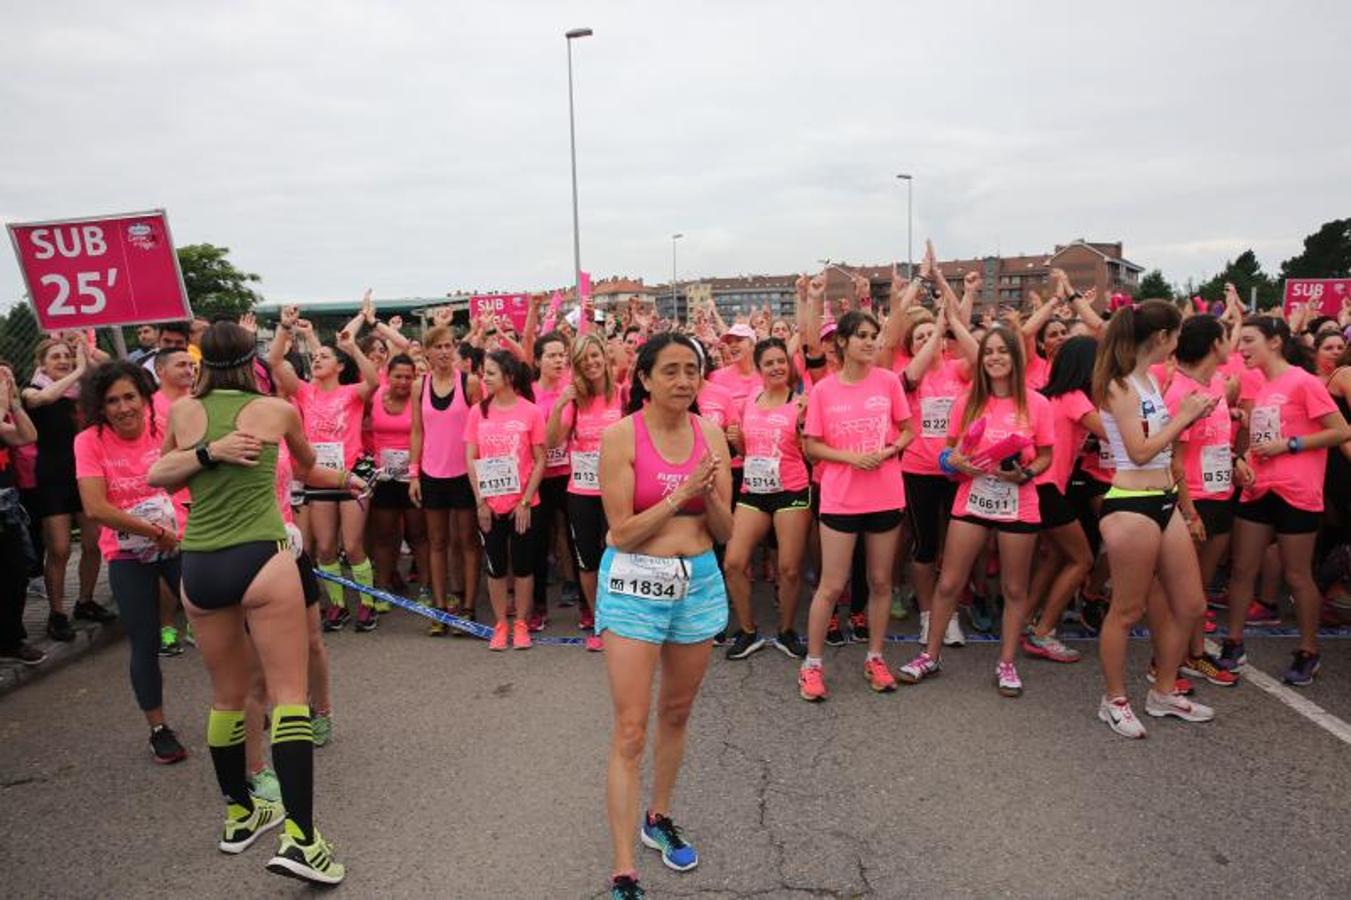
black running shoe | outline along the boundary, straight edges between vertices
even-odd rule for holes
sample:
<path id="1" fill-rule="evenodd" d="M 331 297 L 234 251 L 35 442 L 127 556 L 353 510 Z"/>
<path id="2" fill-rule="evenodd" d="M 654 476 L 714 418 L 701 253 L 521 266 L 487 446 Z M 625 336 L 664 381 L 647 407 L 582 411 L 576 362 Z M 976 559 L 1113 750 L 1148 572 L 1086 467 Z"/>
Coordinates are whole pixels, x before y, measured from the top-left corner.
<path id="1" fill-rule="evenodd" d="M 644 891 L 639 885 L 637 879 L 627 875 L 619 875 L 612 879 L 610 899 L 615 900 L 642 900 L 646 896 Z"/>
<path id="2" fill-rule="evenodd" d="M 186 758 L 188 754 L 187 750 L 181 745 L 172 729 L 164 725 L 153 728 L 150 737 L 150 745 L 156 762 L 162 764 L 171 764 L 179 762 Z"/>
<path id="3" fill-rule="evenodd" d="M 851 637 L 854 642 L 867 643 L 870 638 L 870 630 L 867 619 L 867 615 L 863 612 L 851 614 L 849 620 Z"/>
<path id="4" fill-rule="evenodd" d="M 726 652 L 726 658 L 730 660 L 739 660 L 744 659 L 763 648 L 765 641 L 759 636 L 758 632 L 749 632 L 738 630 L 735 637 Z"/>
<path id="5" fill-rule="evenodd" d="M 345 627 L 350 618 L 350 614 L 345 607 L 335 606 L 331 606 L 325 611 L 322 622 L 322 630 L 326 632 L 340 631 Z"/>
<path id="6" fill-rule="evenodd" d="M 848 643 L 847 639 L 839 626 L 838 617 L 836 614 L 832 614 L 826 635 L 825 643 L 830 646 L 843 646 Z"/>
<path id="7" fill-rule="evenodd" d="M 804 659 L 807 654 L 807 648 L 795 631 L 790 629 L 779 633 L 773 643 L 774 647 L 791 658 L 798 659 Z"/>
<path id="8" fill-rule="evenodd" d="M 117 614 L 93 600 L 77 602 L 74 608 L 74 617 L 78 620 L 85 620 L 105 624 L 113 621 L 117 618 Z"/>
<path id="9" fill-rule="evenodd" d="M 14 648 L 0 650 L 0 659 L 13 660 L 28 666 L 35 666 L 41 664 L 46 658 L 45 652 L 25 642 L 21 642 Z"/>
<path id="10" fill-rule="evenodd" d="M 68 617 L 61 613 L 51 613 L 48 618 L 47 633 L 52 640 L 60 642 L 70 642 L 74 640 L 75 634 Z"/>
<path id="11" fill-rule="evenodd" d="M 729 639 L 726 630 L 724 629 L 715 634 L 713 638 L 713 645 L 721 647 L 726 645 L 729 643 Z"/>

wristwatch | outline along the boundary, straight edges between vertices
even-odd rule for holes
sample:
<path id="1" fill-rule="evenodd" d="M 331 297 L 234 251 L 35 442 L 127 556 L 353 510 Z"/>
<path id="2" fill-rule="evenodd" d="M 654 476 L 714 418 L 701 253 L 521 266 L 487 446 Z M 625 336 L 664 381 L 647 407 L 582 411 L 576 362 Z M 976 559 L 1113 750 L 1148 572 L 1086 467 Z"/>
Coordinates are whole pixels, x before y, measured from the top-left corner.
<path id="1" fill-rule="evenodd" d="M 1298 454 L 1303 448 L 1303 443 L 1300 437 L 1290 437 L 1286 444 L 1288 452 L 1292 454 Z"/>
<path id="2" fill-rule="evenodd" d="M 215 469 L 219 463 L 211 457 L 208 445 L 204 439 L 196 445 L 195 450 L 196 457 L 200 465 L 205 469 Z"/>

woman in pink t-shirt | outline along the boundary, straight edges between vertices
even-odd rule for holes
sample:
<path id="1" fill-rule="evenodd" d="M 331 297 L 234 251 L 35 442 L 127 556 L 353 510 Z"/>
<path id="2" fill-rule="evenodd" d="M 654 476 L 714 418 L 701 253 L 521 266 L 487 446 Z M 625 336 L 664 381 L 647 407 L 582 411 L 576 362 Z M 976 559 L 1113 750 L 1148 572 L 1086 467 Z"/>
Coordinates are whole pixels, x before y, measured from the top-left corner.
<path id="1" fill-rule="evenodd" d="M 957 401 L 948 417 L 948 464 L 960 477 L 943 551 L 944 562 L 935 592 L 926 650 L 899 670 L 901 680 L 912 685 L 939 671 L 943 634 L 976 560 L 992 532 L 996 533 L 1004 607 L 1000 658 L 995 674 L 999 693 L 1016 698 L 1023 691 L 1013 660 L 1025 620 L 1031 562 L 1041 521 L 1035 479 L 1050 466 L 1054 435 L 1049 401 L 1025 386 L 1021 339 L 1009 329 L 997 324 L 982 336 L 971 392 Z M 996 458 L 986 458 L 983 454 L 1019 437 L 1025 446 Z M 973 446 L 966 446 L 973 427 L 981 432 Z"/>
<path id="2" fill-rule="evenodd" d="M 514 628 L 510 629 L 512 647 L 525 650 L 531 646 L 528 618 L 533 589 L 534 555 L 539 552 L 534 509 L 539 503 L 538 491 L 545 469 L 546 420 L 534 402 L 529 369 L 509 351 L 496 350 L 485 358 L 483 381 L 486 398 L 470 410 L 464 436 L 469 479 L 476 498 L 478 523 L 485 553 L 489 583 L 489 596 L 496 618 L 489 650 L 506 650 L 508 643 L 508 576 L 513 576 L 517 598 Z"/>
<path id="3" fill-rule="evenodd" d="M 811 604 L 808 623 L 808 653 L 799 672 L 799 693 L 805 700 L 818 701 L 827 698 L 821 659 L 833 607 L 849 576 L 854 547 L 861 535 L 866 544 L 867 559 L 869 638 L 864 673 L 873 691 L 895 691 L 896 681 L 881 655 L 888 625 L 893 564 L 905 502 L 898 457 L 913 438 L 909 408 L 898 376 L 874 364 L 880 327 L 872 313 L 854 310 L 840 318 L 833 340 L 844 363 L 839 371 L 815 384 L 810 395 L 804 427 L 807 455 L 821 466 L 820 509 L 821 576 Z"/>
<path id="4" fill-rule="evenodd" d="M 1255 316 L 1244 320 L 1238 349 L 1248 367 L 1262 370 L 1266 379 L 1253 400 L 1248 423 L 1248 450 L 1235 465 L 1235 478 L 1242 489 L 1232 537 L 1232 566 L 1229 600 L 1230 634 L 1241 635 L 1257 569 L 1264 551 L 1274 536 L 1296 609 L 1301 640 L 1283 680 L 1290 685 L 1310 685 L 1320 666 L 1317 644 L 1320 598 L 1312 573 L 1313 551 L 1324 505 L 1323 490 L 1328 448 L 1336 448 L 1351 438 L 1347 423 L 1322 381 L 1301 366 L 1306 364 L 1304 347 L 1292 337 L 1284 321 L 1268 316 Z M 1245 653 L 1242 639 L 1225 640 L 1220 663 L 1231 669 L 1243 664 Z"/>
<path id="5" fill-rule="evenodd" d="M 159 653 L 160 641 L 159 603 L 161 583 L 177 596 L 181 581 L 178 545 L 187 515 L 165 491 L 146 482 L 150 468 L 159 457 L 165 436 L 158 423 L 152 428 L 149 414 L 153 391 L 147 370 L 125 360 L 103 363 L 84 379 L 81 402 L 88 425 L 74 440 L 77 482 L 85 515 L 102 526 L 98 545 L 109 565 L 109 583 L 130 643 L 132 687 L 151 730 L 150 743 L 155 761 L 165 764 L 180 762 L 188 754 L 165 721 Z"/>

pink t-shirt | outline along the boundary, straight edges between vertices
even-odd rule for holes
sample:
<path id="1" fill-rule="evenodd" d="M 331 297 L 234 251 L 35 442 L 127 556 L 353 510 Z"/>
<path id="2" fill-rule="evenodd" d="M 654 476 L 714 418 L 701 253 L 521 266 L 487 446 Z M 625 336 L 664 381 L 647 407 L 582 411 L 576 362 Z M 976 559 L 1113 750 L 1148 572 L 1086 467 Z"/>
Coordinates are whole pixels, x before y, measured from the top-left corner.
<path id="1" fill-rule="evenodd" d="M 1045 483 L 1054 484 L 1063 495 L 1066 491 L 1076 460 L 1083 446 L 1088 430 L 1082 420 L 1097 409 L 1081 390 L 1074 390 L 1050 399 L 1052 420 L 1055 438 L 1051 464 L 1034 482 L 1039 485 Z"/>
<path id="2" fill-rule="evenodd" d="M 567 442 L 563 441 L 559 446 L 546 448 L 546 463 L 544 479 L 567 476 L 571 469 Z M 559 395 L 568 384 L 568 380 L 560 378 L 553 389 L 545 388 L 542 381 L 535 381 L 533 389 L 536 404 L 547 417 L 548 411 L 552 409 Z"/>
<path id="3" fill-rule="evenodd" d="M 910 409 L 898 378 L 893 372 L 873 366 L 859 383 L 845 383 L 837 372 L 816 383 L 809 398 L 803 434 L 822 441 L 831 448 L 856 453 L 880 452 L 896 441 L 903 423 L 910 418 Z M 856 514 L 903 509 L 905 502 L 899 459 L 893 456 L 870 472 L 844 463 L 823 461 L 814 468 L 821 472 L 820 509 L 823 514 Z"/>
<path id="4" fill-rule="evenodd" d="M 1253 402 L 1249 428 L 1250 447 L 1273 440 L 1283 443 L 1294 437 L 1304 437 L 1322 430 L 1321 417 L 1339 411 L 1328 390 L 1317 377 L 1292 364 L 1284 372 L 1263 384 Z M 1250 453 L 1255 477 L 1254 485 L 1244 489 L 1241 500 L 1245 502 L 1253 501 L 1272 491 L 1294 507 L 1313 512 L 1322 512 L 1327 449 L 1321 448 L 1263 458 Z"/>
<path id="5" fill-rule="evenodd" d="M 742 375 L 736 367 L 729 365 L 716 370 L 710 375 L 708 381 L 726 389 L 731 397 L 727 424 L 738 423 L 740 413 L 749 398 L 757 395 L 763 388 L 763 381 L 758 371 L 752 369 L 748 375 Z M 741 456 L 732 448 L 731 468 L 740 468 L 743 464 Z M 702 413 L 703 407 L 701 402 L 700 407 Z"/>
<path id="6" fill-rule="evenodd" d="M 314 448 L 319 466 L 336 469 L 351 469 L 362 453 L 362 425 L 365 406 L 358 384 L 341 385 L 331 391 L 325 391 L 310 383 L 302 381 L 296 395 L 304 423 L 306 436 Z"/>
<path id="7" fill-rule="evenodd" d="M 77 478 L 104 478 L 109 503 L 120 510 L 173 531 L 181 537 L 187 518 L 186 510 L 176 503 L 163 489 L 150 486 L 147 482 L 148 471 L 159 458 L 164 439 L 162 428 L 154 432 L 147 426 L 137 440 L 127 441 L 117 436 L 113 428 L 91 426 L 78 433 L 74 442 Z M 124 533 L 105 527 L 100 530 L 99 546 L 105 560 L 134 559 L 153 552 L 153 541 L 140 535 Z"/>
<path id="8" fill-rule="evenodd" d="M 696 397 L 700 416 L 725 431 L 732 424 L 739 424 L 741 405 L 736 403 L 730 390 L 725 386 L 707 379 Z"/>
<path id="9" fill-rule="evenodd" d="M 1048 383 L 1051 365 L 1048 361 L 1033 351 L 1027 361 L 1025 369 L 1025 383 L 1029 391 L 1039 391 Z"/>
<path id="10" fill-rule="evenodd" d="M 1029 524 L 1040 523 L 1039 505 L 1035 480 L 1019 486 L 990 475 L 975 479 L 962 479 L 959 483 L 952 510 L 953 516 L 969 516 L 996 521 L 1016 521 Z M 990 398 L 981 417 L 987 420 L 984 432 L 971 454 L 974 455 L 1013 434 L 1020 434 L 1031 440 L 1033 445 L 1025 449 L 1019 457 L 1024 466 L 1036 456 L 1036 447 L 1054 447 L 1055 434 L 1050 401 L 1036 391 L 1027 391 L 1027 419 L 1019 416 L 1014 398 Z M 961 398 L 952 410 L 949 420 L 949 438 L 959 440 L 965 429 L 961 426 L 969 394 Z"/>
<path id="11" fill-rule="evenodd" d="M 1210 415 L 1194 423 L 1179 434 L 1178 440 L 1184 442 L 1183 460 L 1187 489 L 1192 500 L 1227 500 L 1232 494 L 1232 449 L 1233 425 L 1226 397 L 1228 377 L 1217 370 L 1208 384 L 1201 384 L 1194 380 L 1182 369 L 1178 368 L 1164 397 L 1170 416 L 1178 415 L 1183 398 L 1193 393 L 1219 397 L 1218 403 Z"/>
<path id="12" fill-rule="evenodd" d="M 597 396 L 584 403 L 570 403 L 561 411 L 560 422 L 565 432 L 569 433 L 568 448 L 571 459 L 571 476 L 567 492 L 583 496 L 599 496 L 599 454 L 602 436 L 605 429 L 623 418 L 623 407 L 620 393 L 617 388 L 608 403 L 603 396 Z"/>
<path id="13" fill-rule="evenodd" d="M 947 441 L 949 414 L 957 399 L 969 390 L 970 382 L 965 376 L 966 365 L 957 361 L 943 361 L 937 368 L 929 370 L 922 375 L 916 390 L 906 394 L 911 408 L 912 428 L 916 436 L 904 452 L 901 462 L 901 470 L 908 473 L 926 475 L 945 475 L 938 465 L 938 455 L 946 447 Z"/>
<path id="14" fill-rule="evenodd" d="M 480 492 L 494 513 L 505 516 L 520 500 L 533 471 L 533 448 L 545 444 L 545 419 L 538 406 L 522 397 L 517 397 L 510 407 L 501 407 L 494 402 L 489 404 L 489 412 L 485 418 L 480 404 L 473 405 L 466 422 L 464 441 L 475 446 L 475 467 L 479 481 Z M 539 500 L 537 491 L 530 504 L 537 507 Z"/>
<path id="15" fill-rule="evenodd" d="M 761 408 L 756 394 L 745 404 L 741 417 L 741 425 L 745 450 L 746 467 L 741 493 L 773 493 L 779 491 L 801 491 L 808 487 L 808 475 L 798 432 L 799 408 L 798 399 L 792 396 L 787 403 L 769 408 Z"/>

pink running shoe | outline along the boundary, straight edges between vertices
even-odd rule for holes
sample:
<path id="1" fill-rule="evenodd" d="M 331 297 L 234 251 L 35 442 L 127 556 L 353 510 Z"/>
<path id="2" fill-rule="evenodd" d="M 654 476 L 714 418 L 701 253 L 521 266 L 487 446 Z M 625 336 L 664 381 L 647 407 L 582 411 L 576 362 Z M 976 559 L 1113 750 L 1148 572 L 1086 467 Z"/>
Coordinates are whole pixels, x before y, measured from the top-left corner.
<path id="1" fill-rule="evenodd" d="M 531 633 L 542 632 L 547 626 L 548 620 L 546 616 L 538 612 L 532 612 L 528 618 L 528 628 Z"/>
<path id="2" fill-rule="evenodd" d="M 940 661 L 926 652 L 922 652 L 898 670 L 897 674 L 900 681 L 907 684 L 917 684 L 924 679 L 939 674 L 941 667 Z"/>
<path id="3" fill-rule="evenodd" d="M 798 684 L 801 698 L 810 702 L 820 702 L 828 698 L 828 692 L 824 680 L 821 666 L 805 666 L 799 669 Z"/>
<path id="4" fill-rule="evenodd" d="M 897 680 L 883 659 L 879 657 L 873 657 L 865 661 L 864 674 L 872 690 L 876 692 L 891 692 L 897 689 Z"/>
<path id="5" fill-rule="evenodd" d="M 594 613 L 589 609 L 585 609 L 579 612 L 578 623 L 578 629 L 586 631 L 594 629 Z"/>
<path id="6" fill-rule="evenodd" d="M 604 644 L 602 638 L 593 632 L 587 634 L 584 639 L 584 646 L 587 651 L 592 652 L 602 652 L 604 649 Z"/>
<path id="7" fill-rule="evenodd" d="M 516 618 L 513 628 L 512 641 L 513 649 L 520 650 L 530 649 L 532 645 L 532 640 L 530 636 L 530 631 L 526 619 Z"/>
<path id="8" fill-rule="evenodd" d="M 493 629 L 493 633 L 488 645 L 488 648 L 493 651 L 502 651 L 508 649 L 509 624 L 504 620 L 498 622 Z"/>

